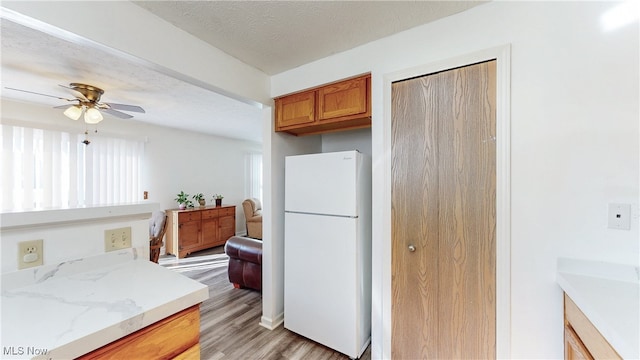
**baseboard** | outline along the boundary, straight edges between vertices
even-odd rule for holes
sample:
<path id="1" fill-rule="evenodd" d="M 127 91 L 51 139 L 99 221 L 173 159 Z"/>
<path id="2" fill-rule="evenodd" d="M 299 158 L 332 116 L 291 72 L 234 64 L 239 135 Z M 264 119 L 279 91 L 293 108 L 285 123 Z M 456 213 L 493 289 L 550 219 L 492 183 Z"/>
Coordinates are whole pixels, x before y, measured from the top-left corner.
<path id="1" fill-rule="evenodd" d="M 273 330 L 280 326 L 284 321 L 284 313 L 281 313 L 274 319 L 269 318 L 264 316 L 262 316 L 259 325 L 264 327 L 270 330 Z"/>
<path id="2" fill-rule="evenodd" d="M 369 337 L 365 342 L 359 353 L 358 358 L 359 359 L 366 350 L 367 348 L 371 343 L 371 337 Z"/>

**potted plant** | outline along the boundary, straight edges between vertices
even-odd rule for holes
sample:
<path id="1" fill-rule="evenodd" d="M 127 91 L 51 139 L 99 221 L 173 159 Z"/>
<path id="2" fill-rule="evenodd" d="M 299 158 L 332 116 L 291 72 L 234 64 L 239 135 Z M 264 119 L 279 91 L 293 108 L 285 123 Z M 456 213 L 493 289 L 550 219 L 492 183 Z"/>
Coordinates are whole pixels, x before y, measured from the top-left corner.
<path id="1" fill-rule="evenodd" d="M 174 200 L 178 202 L 179 206 L 180 209 L 183 210 L 188 207 L 193 207 L 193 204 L 191 200 L 189 200 L 189 194 L 184 193 L 184 191 L 181 191 Z"/>
<path id="2" fill-rule="evenodd" d="M 222 203 L 223 195 L 219 194 L 214 194 L 213 196 L 213 200 L 215 200 L 216 207 L 220 207 Z"/>
<path id="3" fill-rule="evenodd" d="M 201 193 L 199 193 L 195 195 L 194 194 L 192 198 L 199 203 L 200 207 L 204 207 L 206 203 L 205 196 Z"/>

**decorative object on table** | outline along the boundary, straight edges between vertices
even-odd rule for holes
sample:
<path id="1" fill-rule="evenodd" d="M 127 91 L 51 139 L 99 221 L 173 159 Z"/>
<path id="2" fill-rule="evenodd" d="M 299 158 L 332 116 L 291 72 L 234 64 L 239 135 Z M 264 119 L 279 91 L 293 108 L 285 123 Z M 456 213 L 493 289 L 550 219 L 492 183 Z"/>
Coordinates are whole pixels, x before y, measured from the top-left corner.
<path id="1" fill-rule="evenodd" d="M 246 220 L 247 236 L 248 237 L 256 239 L 262 239 L 262 212 L 261 203 L 259 199 L 255 198 L 245 199 L 242 204 Z"/>
<path id="2" fill-rule="evenodd" d="M 201 193 L 199 193 L 195 195 L 194 194 L 192 198 L 199 203 L 200 207 L 204 207 L 206 204 L 205 196 Z"/>
<path id="3" fill-rule="evenodd" d="M 222 200 L 224 196 L 220 194 L 214 194 L 213 196 L 213 200 L 215 200 L 216 207 L 220 207 L 222 204 Z"/>
<path id="4" fill-rule="evenodd" d="M 181 191 L 174 200 L 178 202 L 179 206 L 179 207 L 182 211 L 188 207 L 194 207 L 193 203 L 189 198 L 189 194 L 184 193 L 184 191 Z"/>

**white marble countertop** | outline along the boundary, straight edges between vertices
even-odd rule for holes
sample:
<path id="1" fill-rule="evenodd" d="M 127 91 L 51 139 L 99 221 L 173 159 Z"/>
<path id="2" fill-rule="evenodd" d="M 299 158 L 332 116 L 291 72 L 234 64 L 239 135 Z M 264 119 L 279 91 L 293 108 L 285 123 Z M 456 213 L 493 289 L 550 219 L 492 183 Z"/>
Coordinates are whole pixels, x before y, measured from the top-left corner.
<path id="1" fill-rule="evenodd" d="M 207 286 L 144 259 L 138 259 L 136 249 L 128 249 L 87 259 L 63 263 L 55 266 L 41 267 L 2 275 L 2 359 L 72 359 L 89 352 L 209 298 Z"/>
<path id="2" fill-rule="evenodd" d="M 640 359 L 640 269 L 636 266 L 600 262 L 585 260 L 558 258 L 557 281 L 560 286 L 594 325 L 603 336 L 624 359 Z"/>

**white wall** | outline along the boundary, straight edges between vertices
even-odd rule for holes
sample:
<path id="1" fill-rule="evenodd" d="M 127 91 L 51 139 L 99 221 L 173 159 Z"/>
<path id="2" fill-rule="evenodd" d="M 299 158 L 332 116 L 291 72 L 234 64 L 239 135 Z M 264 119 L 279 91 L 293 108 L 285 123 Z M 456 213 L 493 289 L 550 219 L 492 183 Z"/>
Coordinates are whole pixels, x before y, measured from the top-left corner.
<path id="1" fill-rule="evenodd" d="M 374 204 L 389 206 L 382 197 L 383 172 L 389 170 L 377 166 L 388 149 L 384 148 L 383 113 L 383 76 L 387 74 L 505 44 L 511 44 L 511 270 L 511 358 L 563 358 L 561 292 L 555 281 L 556 258 L 563 256 L 639 265 L 638 217 L 639 157 L 638 120 L 640 115 L 638 98 L 639 56 L 638 22 L 605 32 L 601 23 L 602 16 L 618 4 L 609 2 L 492 2 L 436 22 L 424 25 L 306 65 L 272 77 L 272 97 L 368 71 L 372 72 L 374 190 Z M 373 358 L 390 358 L 390 325 L 382 320 L 389 317 L 390 294 L 382 291 L 381 276 L 374 272 L 374 300 L 386 304 L 383 314 L 374 313 Z M 607 229 L 607 205 L 611 202 L 633 203 L 632 229 L 628 231 Z M 382 218 L 382 212 L 374 211 L 374 250 L 390 241 L 389 219 Z M 382 266 L 385 255 L 378 250 L 374 255 L 374 264 Z M 390 279 L 390 268 L 386 267 L 380 272 Z"/>
<path id="2" fill-rule="evenodd" d="M 212 204 L 211 198 L 214 193 L 224 194 L 223 205 L 236 205 L 236 233 L 244 233 L 246 229 L 241 203 L 245 198 L 245 153 L 262 153 L 262 144 L 249 141 L 238 140 L 150 125 L 130 120 L 122 120 L 110 117 L 99 123 L 98 134 L 89 134 L 93 136 L 110 135 L 137 139 L 145 142 L 145 159 L 143 177 L 143 189 L 149 192 L 148 202 L 159 203 L 160 209 L 178 208 L 174 198 L 182 190 L 191 195 L 202 192 L 206 195 L 207 204 Z M 2 99 L 2 122 L 23 123 L 34 123 L 51 128 L 63 129 L 83 133 L 84 124 L 67 119 L 59 109 L 53 109 L 48 107 L 11 101 Z M 141 193 L 138 200 L 142 200 Z"/>
<path id="3" fill-rule="evenodd" d="M 291 155 L 322 152 L 322 137 L 318 135 L 296 137 L 288 134 L 274 132 L 274 125 L 272 113 L 265 111 L 263 127 L 263 155 L 266 160 L 263 164 L 263 172 L 265 192 L 265 197 L 263 207 L 263 299 L 263 314 L 261 320 L 261 325 L 272 330 L 284 321 L 284 193 L 285 157 Z"/>
<path id="4" fill-rule="evenodd" d="M 357 150 L 371 157 L 372 156 L 371 141 L 371 129 L 359 129 L 355 130 L 324 134 L 322 136 L 322 153 L 352 150 Z"/>
<path id="5" fill-rule="evenodd" d="M 139 257 L 148 259 L 149 253 L 149 219 L 153 211 L 158 210 L 158 203 L 147 203 L 72 209 L 45 210 L 9 213 L 3 213 L 0 217 L 0 237 L 1 241 L 0 254 L 1 273 L 13 272 L 18 270 L 18 242 L 41 239 L 43 243 L 42 263 L 43 267 L 55 266 L 63 262 L 87 258 L 105 253 L 105 230 L 131 227 L 131 247 L 135 249 Z"/>

